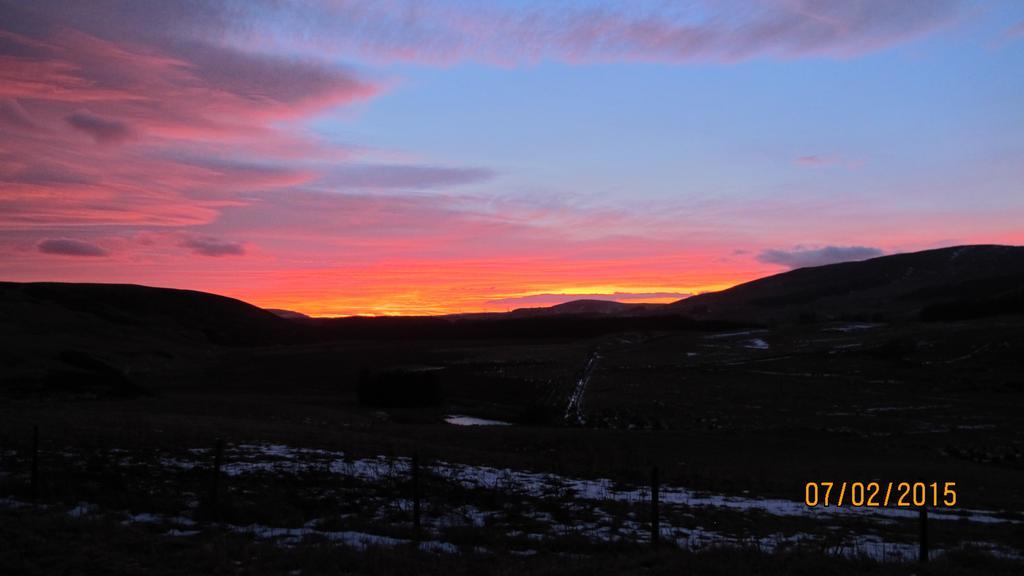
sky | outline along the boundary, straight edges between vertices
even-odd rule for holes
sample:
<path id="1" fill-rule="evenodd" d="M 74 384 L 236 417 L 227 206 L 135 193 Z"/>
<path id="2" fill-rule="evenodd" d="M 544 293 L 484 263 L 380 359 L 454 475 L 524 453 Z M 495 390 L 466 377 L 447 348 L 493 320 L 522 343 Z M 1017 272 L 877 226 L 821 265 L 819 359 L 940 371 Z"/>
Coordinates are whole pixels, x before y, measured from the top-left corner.
<path id="1" fill-rule="evenodd" d="M 262 306 L 325 316 L 500 311 L 585 298 L 664 303 L 798 267 L 968 243 L 1024 244 L 1024 2 L 933 0 L 732 0 L 599 2 L 282 0 L 90 0 L 0 1 L 0 280 L 134 283 L 215 292 Z"/>

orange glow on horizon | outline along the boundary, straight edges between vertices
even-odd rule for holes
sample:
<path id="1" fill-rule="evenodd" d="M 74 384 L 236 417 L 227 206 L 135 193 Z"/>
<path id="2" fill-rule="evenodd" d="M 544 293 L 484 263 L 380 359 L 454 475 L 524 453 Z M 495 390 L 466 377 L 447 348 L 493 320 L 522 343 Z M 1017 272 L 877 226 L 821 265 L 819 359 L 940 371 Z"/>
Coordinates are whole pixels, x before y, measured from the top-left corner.
<path id="1" fill-rule="evenodd" d="M 432 291 L 397 292 L 383 297 L 366 295 L 342 296 L 335 294 L 325 294 L 319 298 L 294 299 L 282 295 L 247 298 L 243 295 L 237 297 L 252 304 L 265 308 L 290 310 L 314 317 L 383 316 L 423 316 L 491 312 L 506 312 L 521 308 L 549 307 L 560 302 L 586 298 L 614 301 L 624 303 L 669 304 L 693 295 L 723 290 L 753 278 L 744 278 L 737 280 L 692 286 L 670 287 L 661 286 L 647 287 L 627 286 L 568 286 L 561 288 L 503 294 L 499 297 L 469 296 L 446 305 L 433 303 L 430 299 Z M 540 295 L 551 296 L 551 302 L 536 302 L 508 303 L 509 299 L 534 297 Z M 634 294 L 678 293 L 664 296 L 642 297 Z"/>
<path id="2" fill-rule="evenodd" d="M 901 57 L 866 74 L 854 60 L 960 21 L 944 2 L 932 10 L 838 10 L 822 23 L 779 5 L 739 16 L 712 8 L 712 22 L 691 46 L 691 18 L 672 10 L 598 9 L 599 19 L 581 23 L 560 8 L 538 10 L 523 21 L 518 9 L 455 7 L 423 10 L 412 29 L 390 7 L 353 9 L 346 3 L 287 3 L 287 9 L 239 8 L 244 3 L 196 2 L 187 11 L 158 1 L 124 11 L 119 1 L 85 9 L 62 2 L 6 2 L 0 28 L 0 281 L 120 283 L 195 290 L 319 317 L 421 315 L 507 311 L 585 299 L 666 303 L 804 266 L 960 244 L 1024 244 L 1019 89 L 1005 78 L 1016 49 L 978 50 L 978 44 L 921 45 L 921 73 L 908 75 Z M 854 98 L 840 90 L 819 94 L 789 80 L 826 68 L 840 84 L 862 85 L 872 98 Z M 979 90 L 958 90 L 956 99 L 930 99 L 934 88 L 962 76 Z M 764 75 L 762 60 L 784 63 L 778 74 Z M 715 82 L 703 81 L 704 66 L 714 67 Z M 971 143 L 969 155 L 949 143 Z M 421 42 L 425 30 L 438 42 Z M 853 125 L 857 138 L 842 136 Z"/>

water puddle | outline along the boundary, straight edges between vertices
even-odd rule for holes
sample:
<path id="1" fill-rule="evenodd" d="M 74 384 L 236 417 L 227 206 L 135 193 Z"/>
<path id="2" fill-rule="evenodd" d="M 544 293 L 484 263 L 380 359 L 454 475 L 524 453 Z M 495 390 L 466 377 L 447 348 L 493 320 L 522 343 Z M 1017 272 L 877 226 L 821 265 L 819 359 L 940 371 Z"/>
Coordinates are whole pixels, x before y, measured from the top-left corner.
<path id="1" fill-rule="evenodd" d="M 458 426 L 509 426 L 513 423 L 507 422 L 480 418 L 464 415 L 450 415 L 445 417 L 445 421 L 450 424 Z"/>

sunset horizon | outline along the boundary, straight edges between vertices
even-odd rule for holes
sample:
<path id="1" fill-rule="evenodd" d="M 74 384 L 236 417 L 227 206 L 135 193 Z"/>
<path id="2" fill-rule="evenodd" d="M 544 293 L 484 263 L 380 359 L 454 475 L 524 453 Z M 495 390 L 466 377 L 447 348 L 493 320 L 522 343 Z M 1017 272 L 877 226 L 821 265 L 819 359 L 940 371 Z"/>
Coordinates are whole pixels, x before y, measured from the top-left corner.
<path id="1" fill-rule="evenodd" d="M 0 172 L 0 247 L 4 252 L 2 280 L 127 283 L 201 290 L 316 316 L 438 314 L 498 311 L 563 302 L 572 297 L 665 303 L 799 267 L 960 244 L 1024 244 L 1020 79 L 1023 10 L 1013 3 L 975 4 L 945 0 L 886 7 L 884 2 L 644 3 L 395 3 L 313 3 L 290 7 L 271 2 L 174 4 L 98 2 L 3 3 Z"/>

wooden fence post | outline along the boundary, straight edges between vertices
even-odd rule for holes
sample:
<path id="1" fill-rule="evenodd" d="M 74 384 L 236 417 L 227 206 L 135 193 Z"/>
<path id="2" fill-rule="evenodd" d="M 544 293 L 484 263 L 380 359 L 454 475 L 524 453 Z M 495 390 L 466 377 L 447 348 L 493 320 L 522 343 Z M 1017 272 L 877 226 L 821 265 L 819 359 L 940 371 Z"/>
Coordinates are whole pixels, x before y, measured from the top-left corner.
<path id="1" fill-rule="evenodd" d="M 421 541 L 421 511 L 420 500 L 419 477 L 420 472 L 419 467 L 419 459 L 418 454 L 414 452 L 412 459 L 412 479 L 413 501 L 413 518 L 414 538 L 417 543 Z"/>
<path id="2" fill-rule="evenodd" d="M 39 496 L 39 458 L 38 454 L 39 448 L 39 432 L 38 425 L 33 425 L 32 434 L 30 492 L 32 501 L 35 502 Z"/>
<path id="3" fill-rule="evenodd" d="M 218 439 L 215 446 L 213 472 L 211 484 L 210 502 L 211 506 L 211 513 L 214 520 L 218 521 L 221 519 L 220 506 L 220 491 L 221 493 L 220 480 L 223 457 L 223 439 Z"/>
<path id="4" fill-rule="evenodd" d="M 653 466 L 651 470 L 651 545 L 656 551 L 659 545 L 660 535 L 659 502 L 659 487 L 658 466 Z"/>
<path id="5" fill-rule="evenodd" d="M 927 525 L 927 518 L 928 516 L 926 507 L 921 507 L 919 511 L 920 528 L 919 543 L 919 562 L 923 564 L 928 562 L 929 553 L 929 549 Z"/>

